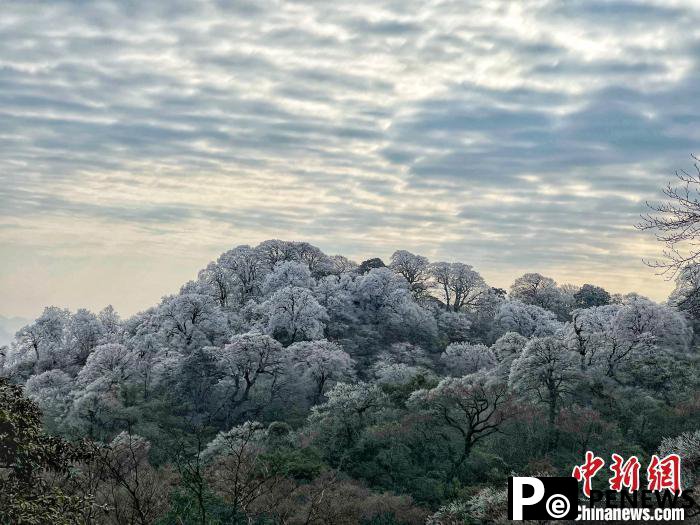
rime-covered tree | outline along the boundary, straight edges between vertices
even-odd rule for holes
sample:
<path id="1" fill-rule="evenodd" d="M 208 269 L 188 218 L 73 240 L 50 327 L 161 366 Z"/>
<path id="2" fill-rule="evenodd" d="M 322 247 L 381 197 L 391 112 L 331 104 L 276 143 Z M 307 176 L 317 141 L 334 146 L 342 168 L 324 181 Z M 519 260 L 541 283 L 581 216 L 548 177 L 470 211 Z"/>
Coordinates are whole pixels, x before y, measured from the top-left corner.
<path id="1" fill-rule="evenodd" d="M 18 362 L 29 359 L 33 363 L 33 369 L 36 374 L 49 369 L 69 366 L 70 358 L 65 348 L 65 329 L 71 315 L 67 310 L 54 307 L 47 307 L 39 317 L 33 322 L 19 330 L 16 335 L 16 356 L 10 355 L 8 360 L 11 365 L 13 356 Z"/>
<path id="2" fill-rule="evenodd" d="M 571 296 L 571 294 L 566 294 L 559 288 L 554 280 L 537 273 L 527 273 L 516 279 L 511 286 L 509 295 L 511 299 L 517 300 L 524 303 L 540 307 L 556 313 L 558 317 L 563 319 L 566 315 L 567 303 L 573 303 L 573 297 L 569 302 L 566 295 Z"/>
<path id="3" fill-rule="evenodd" d="M 270 273 L 265 278 L 262 285 L 262 290 L 265 295 L 272 295 L 277 291 L 288 286 L 309 289 L 313 287 L 313 282 L 309 268 L 305 263 L 293 261 L 285 261 L 276 264 Z"/>
<path id="4" fill-rule="evenodd" d="M 575 356 L 563 341 L 553 337 L 531 339 L 521 353 L 514 361 L 511 368 L 509 383 L 513 390 L 533 401 L 545 405 L 551 432 L 553 433 L 555 421 L 558 411 L 565 399 L 572 394 L 580 379 L 577 362 Z"/>
<path id="5" fill-rule="evenodd" d="M 293 363 L 303 379 L 309 382 L 312 386 L 311 402 L 316 405 L 325 394 L 327 389 L 337 382 L 350 380 L 355 376 L 354 361 L 342 348 L 339 344 L 325 340 L 297 342 L 287 348 Z"/>
<path id="6" fill-rule="evenodd" d="M 450 454 L 451 469 L 449 473 L 450 477 L 456 475 L 461 467 L 468 458 L 476 444 L 497 431 L 508 415 L 508 392 L 506 384 L 484 373 L 475 373 L 459 378 L 445 378 L 436 387 L 429 390 L 419 390 L 413 393 L 409 401 L 409 407 L 423 411 L 429 415 L 431 423 L 446 431 L 437 435 L 443 438 Z"/>
<path id="7" fill-rule="evenodd" d="M 102 325 L 97 316 L 85 309 L 79 309 L 70 318 L 66 328 L 66 346 L 71 355 L 72 362 L 78 366 L 83 366 L 91 352 L 101 341 L 104 335 L 104 330 Z"/>
<path id="8" fill-rule="evenodd" d="M 212 298 L 208 295 L 197 293 L 186 293 L 164 298 L 158 309 L 158 315 L 160 319 L 160 329 L 167 345 L 172 348 L 187 352 L 193 349 L 221 343 L 224 339 L 226 334 L 226 325 L 223 315 Z"/>
<path id="9" fill-rule="evenodd" d="M 420 256 L 404 250 L 398 250 L 393 253 L 389 267 L 394 271 L 403 276 L 409 284 L 409 288 L 417 298 L 425 293 L 429 287 L 430 272 L 429 261 L 426 257 Z"/>
<path id="10" fill-rule="evenodd" d="M 333 463 L 338 463 L 351 452 L 352 447 L 358 442 L 364 429 L 369 426 L 379 421 L 389 406 L 389 399 L 379 386 L 361 382 L 352 384 L 344 383 L 337 383 L 327 394 L 327 400 L 324 404 L 314 406 L 309 417 L 309 422 L 319 433 L 318 439 L 320 444 L 327 452 Z"/>
<path id="11" fill-rule="evenodd" d="M 256 414 L 263 407 L 260 403 L 268 403 L 272 397 L 278 394 L 287 360 L 287 356 L 281 344 L 267 335 L 253 332 L 234 336 L 229 344 L 219 347 L 209 349 L 208 353 L 212 356 L 220 373 L 217 387 L 222 415 L 227 423 L 240 419 L 247 414 Z"/>
<path id="12" fill-rule="evenodd" d="M 534 337 L 540 337 L 555 334 L 561 327 L 554 313 L 538 306 L 527 304 L 517 300 L 511 300 L 502 302 L 495 315 L 492 330 L 494 337 L 499 337 L 508 332 L 515 332 L 527 338 Z"/>
<path id="13" fill-rule="evenodd" d="M 298 341 L 318 339 L 323 338 L 324 328 L 324 322 L 328 317 L 326 311 L 318 302 L 311 291 L 306 288 L 291 286 L 286 286 L 276 291 L 261 307 L 266 321 L 265 331 L 285 343 L 290 344 Z"/>
<path id="14" fill-rule="evenodd" d="M 448 375 L 460 377 L 480 371 L 486 371 L 492 369 L 496 366 L 496 358 L 493 352 L 486 346 L 482 344 L 456 343 L 451 343 L 445 350 L 441 356 L 441 360 Z"/>
<path id="15" fill-rule="evenodd" d="M 506 366 L 508 371 L 513 360 L 518 357 L 527 343 L 527 338 L 516 332 L 507 332 L 495 341 L 491 348 L 499 364 L 502 364 Z"/>
<path id="16" fill-rule="evenodd" d="M 236 304 L 243 304 L 258 293 L 261 280 L 266 272 L 265 265 L 260 250 L 254 249 L 247 245 L 241 245 L 222 254 L 217 261 L 218 265 L 227 272 L 231 279 L 231 284 L 228 285 L 234 293 Z M 230 300 L 227 292 L 227 305 Z"/>
<path id="17" fill-rule="evenodd" d="M 478 306 L 482 297 L 488 292 L 489 288 L 480 274 L 469 265 L 462 263 L 435 262 L 431 264 L 429 268 L 434 284 L 434 288 L 447 308 L 455 312 L 465 309 L 474 308 Z"/>

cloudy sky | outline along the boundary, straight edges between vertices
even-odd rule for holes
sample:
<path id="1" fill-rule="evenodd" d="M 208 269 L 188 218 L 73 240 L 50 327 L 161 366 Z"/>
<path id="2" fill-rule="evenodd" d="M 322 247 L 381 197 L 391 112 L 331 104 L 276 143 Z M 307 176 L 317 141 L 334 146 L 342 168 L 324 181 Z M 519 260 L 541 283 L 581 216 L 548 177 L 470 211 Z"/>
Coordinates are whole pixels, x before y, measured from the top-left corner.
<path id="1" fill-rule="evenodd" d="M 576 0 L 468 1 L 435 0 L 106 2 L 56 1 L 45 3 L 3 1 L 0 38 L 0 314 L 32 316 L 47 304 L 96 308 L 111 303 L 126 315 L 148 306 L 189 279 L 210 260 L 234 245 L 274 238 L 311 241 L 328 253 L 343 253 L 359 260 L 405 248 L 434 258 L 472 263 L 493 285 L 505 286 L 525 271 L 540 271 L 562 282 L 593 282 L 619 292 L 635 290 L 662 300 L 672 286 L 640 262 L 660 251 L 650 235 L 633 230 L 645 199 L 655 199 L 675 168 L 690 167 L 690 153 L 699 152 L 700 4 L 694 0 L 666 2 Z"/>

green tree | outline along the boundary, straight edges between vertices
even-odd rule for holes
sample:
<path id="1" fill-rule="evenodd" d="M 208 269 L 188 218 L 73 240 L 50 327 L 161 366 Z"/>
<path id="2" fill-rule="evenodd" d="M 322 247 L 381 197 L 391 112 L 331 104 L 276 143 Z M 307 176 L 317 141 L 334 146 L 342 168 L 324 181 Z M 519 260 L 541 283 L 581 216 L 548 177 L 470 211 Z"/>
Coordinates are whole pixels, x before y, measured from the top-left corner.
<path id="1" fill-rule="evenodd" d="M 46 435 L 41 426 L 41 411 L 34 402 L 24 397 L 21 387 L 10 383 L 7 379 L 0 378 L 0 523 L 16 525 L 50 523 L 57 525 L 83 523 L 83 514 L 92 504 L 90 497 L 85 495 L 74 495 L 63 491 L 61 487 L 71 475 L 71 466 L 91 458 L 92 450 L 87 443 L 73 445 L 60 438 Z"/>

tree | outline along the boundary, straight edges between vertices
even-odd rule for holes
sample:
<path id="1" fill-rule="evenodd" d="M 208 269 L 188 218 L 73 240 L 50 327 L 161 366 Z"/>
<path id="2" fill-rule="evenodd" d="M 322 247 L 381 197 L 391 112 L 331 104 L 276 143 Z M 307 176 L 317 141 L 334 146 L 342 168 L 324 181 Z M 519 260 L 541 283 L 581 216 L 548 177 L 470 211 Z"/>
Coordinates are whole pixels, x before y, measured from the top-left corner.
<path id="1" fill-rule="evenodd" d="M 430 276 L 429 263 L 428 258 L 403 250 L 398 250 L 393 253 L 389 267 L 394 271 L 404 277 L 409 284 L 409 288 L 416 297 L 420 297 L 428 289 Z"/>
<path id="2" fill-rule="evenodd" d="M 81 461 L 88 460 L 93 453 L 87 443 L 72 445 L 60 438 L 46 435 L 41 428 L 41 413 L 35 402 L 23 397 L 21 387 L 12 384 L 0 377 L 0 522 L 21 525 L 29 525 L 39 523 L 52 523 L 58 525 L 81 523 L 83 512 L 93 504 L 89 494 L 74 495 L 64 492 L 57 484 L 52 484 L 50 480 L 64 481 L 73 475 L 72 468 Z"/>
<path id="3" fill-rule="evenodd" d="M 491 348 L 491 350 L 495 356 L 497 363 L 498 374 L 502 377 L 508 378 L 513 361 L 518 357 L 527 343 L 527 338 L 515 332 L 507 332 L 495 341 Z"/>
<path id="4" fill-rule="evenodd" d="M 109 446 L 98 449 L 97 463 L 102 477 L 108 482 L 100 486 L 97 496 L 99 501 L 109 505 L 108 520 L 115 524 L 130 523 L 141 525 L 150 525 L 167 511 L 169 494 L 175 481 L 173 472 L 167 471 L 158 471 L 149 464 L 148 455 L 151 446 L 147 439 L 121 431 L 111 442 Z"/>
<path id="5" fill-rule="evenodd" d="M 233 276 L 231 270 L 225 267 L 219 262 L 210 262 L 207 267 L 199 272 L 198 279 L 203 282 L 210 290 L 211 295 L 214 297 L 220 307 L 224 308 L 228 307 L 235 290 L 235 285 Z"/>
<path id="6" fill-rule="evenodd" d="M 164 298 L 158 309 L 158 315 L 160 319 L 160 330 L 167 344 L 181 351 L 188 352 L 195 348 L 201 348 L 206 346 L 219 344 L 223 341 L 226 330 L 226 321 L 210 296 L 198 293 L 185 293 Z"/>
<path id="7" fill-rule="evenodd" d="M 376 385 L 372 385 L 364 382 L 358 382 L 354 384 L 342 383 L 336 384 L 327 394 L 327 402 L 314 406 L 308 419 L 310 426 L 318 432 L 318 441 L 326 450 L 332 462 L 336 465 L 352 454 L 352 449 L 357 443 L 362 433 L 366 427 L 379 421 L 389 404 L 388 396 Z"/>
<path id="8" fill-rule="evenodd" d="M 303 378 L 312 383 L 312 403 L 316 405 L 325 394 L 327 388 L 336 382 L 348 380 L 354 377 L 354 360 L 345 352 L 339 344 L 325 340 L 306 342 L 299 342 L 287 347 L 293 362 Z"/>
<path id="9" fill-rule="evenodd" d="M 588 308 L 596 306 L 603 306 L 611 303 L 611 296 L 607 291 L 600 287 L 589 284 L 585 284 L 574 294 L 575 306 L 578 308 Z"/>
<path id="10" fill-rule="evenodd" d="M 226 423 L 241 419 L 245 413 L 257 413 L 261 408 L 258 403 L 268 402 L 280 389 L 280 382 L 286 361 L 286 356 L 280 343 L 267 335 L 252 332 L 232 337 L 230 343 L 221 348 L 211 348 L 208 352 L 213 358 L 218 369 L 222 374 L 217 384 L 220 395 L 220 406 L 224 413 Z M 267 388 L 264 395 L 259 395 L 256 404 L 251 398 L 254 393 L 254 388 L 262 388 L 263 382 Z"/>
<path id="11" fill-rule="evenodd" d="M 659 305 L 645 298 L 635 295 L 625 296 L 622 304 L 596 307 L 576 311 L 569 332 L 569 340 L 579 355 L 581 368 L 597 367 L 606 376 L 620 381 L 619 372 L 626 367 L 646 349 L 659 347 L 681 352 L 686 350 L 691 338 L 691 331 L 682 315 L 667 306 Z"/>
<path id="12" fill-rule="evenodd" d="M 481 297 L 487 293 L 489 289 L 481 275 L 469 265 L 460 263 L 437 262 L 430 265 L 430 272 L 434 281 L 434 286 L 439 292 L 446 308 L 457 312 L 463 309 L 477 307 Z"/>
<path id="13" fill-rule="evenodd" d="M 433 361 L 422 347 L 417 345 L 405 342 L 393 343 L 386 351 L 378 354 L 378 360 L 394 364 L 404 364 L 412 366 L 425 367 L 429 367 L 433 366 Z"/>
<path id="14" fill-rule="evenodd" d="M 419 390 L 413 393 L 409 401 L 409 407 L 424 411 L 431 416 L 431 421 L 446 432 L 437 434 L 445 439 L 450 452 L 452 466 L 449 474 L 450 478 L 454 476 L 470 455 L 474 445 L 497 431 L 508 415 L 507 405 L 508 399 L 507 385 L 483 373 L 477 373 L 458 378 L 445 378 L 436 387 L 429 390 Z M 455 440 L 460 444 L 456 447 L 452 446 Z"/>
<path id="15" fill-rule="evenodd" d="M 555 334 L 562 326 L 557 322 L 555 314 L 538 306 L 526 304 L 518 300 L 511 300 L 502 302 L 496 313 L 492 329 L 494 337 L 499 337 L 508 332 L 515 332 L 527 338 L 534 337 L 540 337 Z"/>
<path id="16" fill-rule="evenodd" d="M 272 270 L 265 278 L 262 286 L 262 290 L 265 295 L 272 295 L 277 291 L 288 286 L 311 289 L 313 285 L 313 280 L 308 266 L 304 263 L 292 261 L 284 261 L 276 264 Z"/>
<path id="17" fill-rule="evenodd" d="M 53 422 L 58 422 L 64 419 L 72 401 L 71 396 L 71 391 L 74 384 L 73 379 L 66 373 L 58 369 L 55 369 L 30 377 L 25 384 L 25 394 L 31 399 L 36 402 L 46 417 Z"/>
<path id="18" fill-rule="evenodd" d="M 265 264 L 261 250 L 254 249 L 247 245 L 241 245 L 222 254 L 218 260 L 218 264 L 228 272 L 233 280 L 231 285 L 236 291 L 236 303 L 243 304 L 250 298 L 254 296 L 259 290 L 260 281 L 265 271 Z"/>
<path id="19" fill-rule="evenodd" d="M 554 280 L 537 273 L 527 273 L 515 280 L 510 289 L 510 298 L 521 301 L 526 304 L 534 305 L 555 312 L 561 316 L 566 302 L 561 291 Z"/>
<path id="20" fill-rule="evenodd" d="M 204 451 L 203 458 L 209 463 L 205 470 L 206 479 L 216 493 L 232 506 L 234 512 L 246 513 L 256 500 L 265 496 L 272 491 L 275 485 L 282 482 L 282 478 L 265 458 L 268 433 L 262 424 L 255 422 L 246 422 L 225 432 L 220 432 Z"/>
<path id="21" fill-rule="evenodd" d="M 446 349 L 440 357 L 449 375 L 461 377 L 465 375 L 474 373 L 481 370 L 489 370 L 495 367 L 496 363 L 496 358 L 493 352 L 489 348 L 482 344 L 456 343 L 452 343 Z"/>
<path id="22" fill-rule="evenodd" d="M 69 350 L 73 364 L 79 367 L 84 365 L 88 357 L 93 350 L 101 341 L 104 335 L 104 329 L 97 316 L 85 309 L 79 309 L 76 313 L 71 316 L 66 327 L 66 345 Z"/>
<path id="23" fill-rule="evenodd" d="M 514 390 L 532 401 L 546 405 L 551 436 L 554 436 L 555 420 L 562 401 L 573 392 L 579 380 L 578 367 L 575 357 L 564 342 L 553 337 L 531 339 L 523 350 L 520 356 L 513 362 L 510 374 L 509 383 Z"/>
<path id="24" fill-rule="evenodd" d="M 385 343 L 401 341 L 419 342 L 432 339 L 437 331 L 434 319 L 427 310 L 423 308 L 415 302 L 412 295 L 408 289 L 408 284 L 403 277 L 386 268 L 376 268 L 357 278 L 354 283 L 353 300 L 359 323 L 366 325 L 375 331 L 377 339 Z"/>
<path id="25" fill-rule="evenodd" d="M 119 341 L 121 337 L 123 329 L 123 323 L 120 317 L 112 305 L 108 305 L 98 313 L 98 318 L 102 328 L 102 339 L 99 343 L 115 343 Z"/>
<path id="26" fill-rule="evenodd" d="M 367 273 L 374 269 L 380 268 L 384 268 L 386 266 L 383 261 L 379 258 L 372 258 L 361 262 L 357 270 L 360 275 L 366 274 Z"/>
<path id="27" fill-rule="evenodd" d="M 87 359 L 85 365 L 78 374 L 77 379 L 78 384 L 85 386 L 98 379 L 105 380 L 112 384 L 123 384 L 136 374 L 137 366 L 137 356 L 123 345 L 119 344 L 107 344 L 96 347 Z"/>
<path id="28" fill-rule="evenodd" d="M 666 437 L 661 441 L 657 453 L 659 457 L 664 457 L 670 454 L 677 454 L 682 458 L 683 466 L 681 473 L 681 482 L 683 490 L 691 489 L 697 484 L 700 473 L 700 430 L 684 432 L 674 437 Z"/>
<path id="29" fill-rule="evenodd" d="M 330 274 L 332 275 L 339 276 L 344 274 L 353 273 L 358 270 L 359 265 L 355 262 L 342 255 L 335 255 L 330 257 Z"/>
<path id="30" fill-rule="evenodd" d="M 350 326 L 358 322 L 357 314 L 353 300 L 353 294 L 355 283 L 350 275 L 344 274 L 339 276 L 331 275 L 319 279 L 313 291 L 315 297 L 319 303 L 326 311 L 329 318 L 326 324 L 326 336 L 340 339 L 346 334 Z"/>
<path id="31" fill-rule="evenodd" d="M 649 265 L 660 270 L 661 274 L 668 274 L 674 276 L 686 267 L 700 260 L 700 251 L 697 247 L 696 241 L 700 232 L 700 168 L 697 157 L 693 156 L 694 162 L 694 172 L 689 172 L 683 169 L 675 171 L 678 185 L 674 186 L 669 182 L 663 192 L 667 200 L 660 203 L 647 203 L 650 212 L 642 216 L 642 220 L 636 227 L 641 230 L 650 230 L 655 232 L 657 240 L 663 243 L 665 248 L 663 252 L 664 260 L 648 261 Z"/>
<path id="32" fill-rule="evenodd" d="M 47 307 L 40 316 L 32 323 L 20 329 L 16 335 L 18 357 L 22 359 L 33 359 L 34 374 L 54 368 L 68 366 L 69 359 L 65 352 L 65 344 L 64 331 L 71 314 L 67 310 L 54 307 Z"/>
<path id="33" fill-rule="evenodd" d="M 694 263 L 685 267 L 677 274 L 675 282 L 675 287 L 668 299 L 668 304 L 686 313 L 696 324 L 700 319 L 700 263 L 696 264 Z"/>
<path id="34" fill-rule="evenodd" d="M 261 305 L 267 319 L 266 328 L 267 332 L 282 341 L 289 344 L 303 340 L 311 340 L 323 337 L 324 327 L 324 321 L 328 318 L 325 310 L 317 301 L 309 289 L 291 286 L 287 286 L 275 292 L 270 299 Z"/>

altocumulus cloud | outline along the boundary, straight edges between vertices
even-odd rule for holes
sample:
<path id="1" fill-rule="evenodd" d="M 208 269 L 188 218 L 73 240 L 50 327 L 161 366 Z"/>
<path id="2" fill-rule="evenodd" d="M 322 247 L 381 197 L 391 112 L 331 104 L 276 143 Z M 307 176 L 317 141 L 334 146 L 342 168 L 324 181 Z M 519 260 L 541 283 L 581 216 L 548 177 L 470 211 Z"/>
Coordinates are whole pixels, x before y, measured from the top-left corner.
<path id="1" fill-rule="evenodd" d="M 669 286 L 640 264 L 640 258 L 658 253 L 653 241 L 632 229 L 645 199 L 654 199 L 673 168 L 685 166 L 698 145 L 699 8 L 695 1 L 453 1 L 253 2 L 212 0 L 179 2 L 4 2 L 0 22 L 0 221 L 2 312 L 31 316 L 45 303 L 96 307 L 111 301 L 128 313 L 152 303 L 230 245 L 276 237 L 310 240 L 326 250 L 358 257 L 389 254 L 396 248 L 412 249 L 433 258 L 462 259 L 476 266 L 494 284 L 503 286 L 524 270 L 549 273 L 560 281 L 595 281 L 617 291 L 637 290 L 662 299 Z"/>

